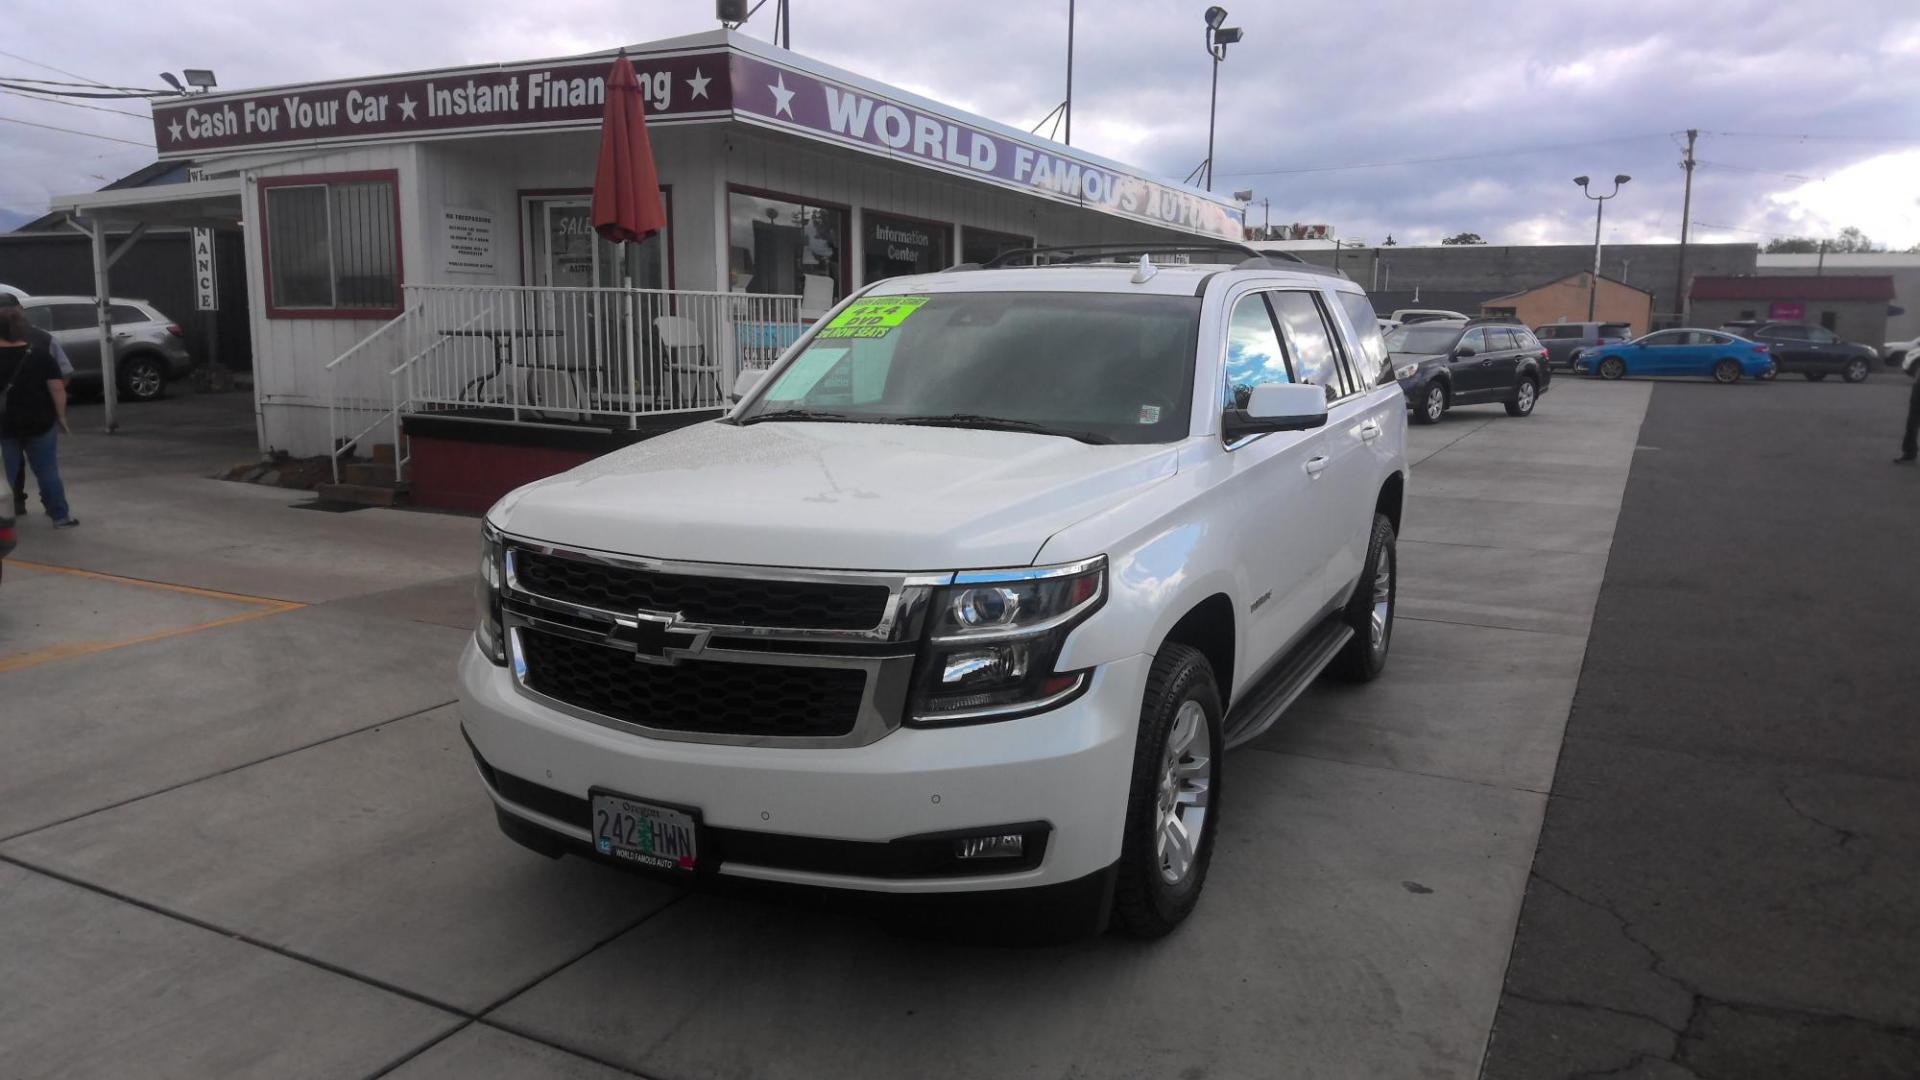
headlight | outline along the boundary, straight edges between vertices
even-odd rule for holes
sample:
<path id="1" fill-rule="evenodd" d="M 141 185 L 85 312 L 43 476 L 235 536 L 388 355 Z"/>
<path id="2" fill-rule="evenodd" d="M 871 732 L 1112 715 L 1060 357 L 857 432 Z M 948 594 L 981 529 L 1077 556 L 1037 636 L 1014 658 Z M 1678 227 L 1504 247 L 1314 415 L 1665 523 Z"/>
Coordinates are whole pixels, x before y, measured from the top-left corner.
<path id="1" fill-rule="evenodd" d="M 477 622 L 475 636 L 480 650 L 495 664 L 504 666 L 506 662 L 501 611 L 501 595 L 504 577 L 504 546 L 499 532 L 483 521 L 478 576 L 475 588 Z"/>
<path id="2" fill-rule="evenodd" d="M 1419 365 L 1416 363 L 1399 367 L 1394 370 L 1394 376 L 1396 380 L 1404 381 L 1413 377 L 1418 371 Z"/>
<path id="3" fill-rule="evenodd" d="M 1013 718 L 1054 707 L 1082 691 L 1088 677 L 1086 672 L 1057 673 L 1054 668 L 1066 636 L 1104 602 L 1106 565 L 1103 557 L 1070 565 L 1025 570 L 962 573 L 936 593 L 928 620 L 929 637 L 917 668 L 910 723 L 928 726 Z"/>

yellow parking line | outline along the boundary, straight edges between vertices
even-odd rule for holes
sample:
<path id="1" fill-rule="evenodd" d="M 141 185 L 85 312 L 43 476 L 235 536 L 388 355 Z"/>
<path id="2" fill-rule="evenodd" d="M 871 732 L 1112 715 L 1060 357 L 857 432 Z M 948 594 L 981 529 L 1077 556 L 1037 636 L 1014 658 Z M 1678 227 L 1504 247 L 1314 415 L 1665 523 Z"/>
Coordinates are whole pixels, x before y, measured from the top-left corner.
<path id="1" fill-rule="evenodd" d="M 298 602 L 220 591 L 66 567 L 13 559 L 4 564 L 9 568 L 18 568 L 132 585 L 205 597 L 246 603 L 276 605 L 294 608 L 306 606 Z"/>
<path id="2" fill-rule="evenodd" d="M 253 605 L 254 609 L 195 624 L 158 631 L 120 640 L 63 643 L 9 656 L 0 656 L 0 673 L 16 671 L 46 663 L 170 638 L 249 621 L 303 608 L 302 603 L 140 579 L 52 565 L 8 559 L 6 568 L 67 575 Z"/>
<path id="3" fill-rule="evenodd" d="M 276 606 L 236 614 L 207 622 L 155 632 L 127 639 L 99 642 L 65 643 L 7 657 L 0 657 L 0 673 L 15 671 L 45 663 L 155 641 L 262 618 L 301 608 L 306 605 L 276 603 Z"/>

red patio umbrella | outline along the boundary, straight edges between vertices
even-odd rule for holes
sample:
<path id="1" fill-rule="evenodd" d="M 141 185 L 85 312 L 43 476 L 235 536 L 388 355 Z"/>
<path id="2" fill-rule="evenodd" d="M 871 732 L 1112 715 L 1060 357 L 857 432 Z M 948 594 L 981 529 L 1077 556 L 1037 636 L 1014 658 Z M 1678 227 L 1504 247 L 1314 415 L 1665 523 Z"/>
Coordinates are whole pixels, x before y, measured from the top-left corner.
<path id="1" fill-rule="evenodd" d="M 597 169 L 591 208 L 591 222 L 600 236 L 613 243 L 641 242 L 667 226 L 646 125 L 643 100 L 635 70 L 623 53 L 615 62 L 608 80 Z"/>

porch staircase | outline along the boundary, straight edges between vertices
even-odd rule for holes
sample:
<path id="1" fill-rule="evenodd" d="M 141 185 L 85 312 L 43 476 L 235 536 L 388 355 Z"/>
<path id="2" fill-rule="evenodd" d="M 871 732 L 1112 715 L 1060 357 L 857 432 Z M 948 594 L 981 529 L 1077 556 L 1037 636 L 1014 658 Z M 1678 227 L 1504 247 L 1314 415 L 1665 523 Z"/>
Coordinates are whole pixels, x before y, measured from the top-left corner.
<path id="1" fill-rule="evenodd" d="M 371 460 L 344 460 L 339 463 L 337 482 L 321 484 L 316 491 L 321 499 L 372 506 L 399 506 L 408 504 L 411 487 L 411 469 L 409 463 L 402 463 L 396 478 L 395 461 L 396 447 L 391 443 L 373 444 Z"/>

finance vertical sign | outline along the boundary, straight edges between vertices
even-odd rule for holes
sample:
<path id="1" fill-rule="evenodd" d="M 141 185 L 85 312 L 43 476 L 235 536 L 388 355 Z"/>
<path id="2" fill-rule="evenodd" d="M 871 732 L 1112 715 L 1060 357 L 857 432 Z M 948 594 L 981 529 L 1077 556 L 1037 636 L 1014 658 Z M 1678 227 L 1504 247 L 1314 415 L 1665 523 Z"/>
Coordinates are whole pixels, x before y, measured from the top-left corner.
<path id="1" fill-rule="evenodd" d="M 196 295 L 196 310 L 204 312 L 218 310 L 218 288 L 214 233 L 212 228 L 201 227 L 192 229 L 192 256 Z"/>

